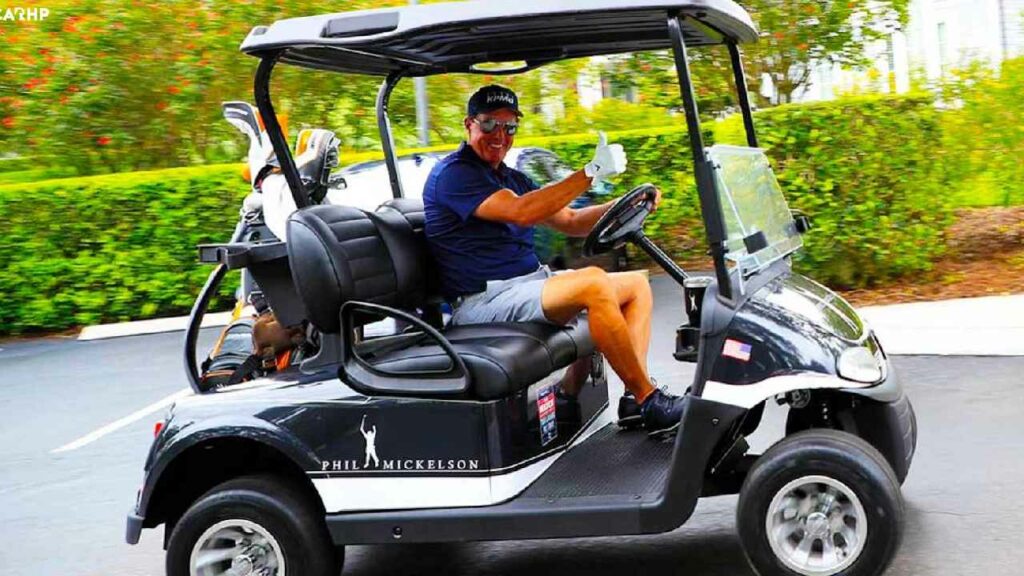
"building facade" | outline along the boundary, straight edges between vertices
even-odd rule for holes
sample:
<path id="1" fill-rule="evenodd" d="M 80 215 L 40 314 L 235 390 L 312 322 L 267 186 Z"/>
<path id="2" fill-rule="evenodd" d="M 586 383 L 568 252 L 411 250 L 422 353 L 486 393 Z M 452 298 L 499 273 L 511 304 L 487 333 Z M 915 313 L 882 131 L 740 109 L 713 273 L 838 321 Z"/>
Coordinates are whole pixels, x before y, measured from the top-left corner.
<path id="1" fill-rule="evenodd" d="M 1005 59 L 1024 55 L 1024 0 L 913 0 L 909 10 L 909 20 L 906 28 L 869 47 L 868 52 L 873 63 L 866 70 L 849 70 L 837 65 L 820 65 L 815 68 L 808 85 L 794 96 L 794 101 L 829 100 L 846 94 L 866 91 L 903 93 L 910 89 L 913 78 L 933 83 L 952 69 L 964 66 L 973 61 L 983 61 L 994 67 Z M 581 104 L 588 109 L 604 98 L 614 97 L 629 100 L 628 94 L 616 89 L 600 73 L 601 60 L 595 59 L 596 66 L 580 75 L 577 86 Z M 763 86 L 764 97 L 772 98 L 774 89 L 767 78 Z"/>
<path id="2" fill-rule="evenodd" d="M 869 51 L 874 63 L 868 70 L 844 70 L 837 66 L 821 66 L 816 70 L 811 85 L 796 99 L 803 101 L 832 99 L 844 93 L 866 90 L 889 92 L 904 92 L 910 89 L 912 76 L 932 83 L 953 69 L 965 66 L 974 61 L 981 61 L 995 67 L 1005 59 L 1024 55 L 1024 0 L 914 0 L 910 7 L 908 24 L 905 30 L 894 32 L 889 38 L 870 47 Z"/>

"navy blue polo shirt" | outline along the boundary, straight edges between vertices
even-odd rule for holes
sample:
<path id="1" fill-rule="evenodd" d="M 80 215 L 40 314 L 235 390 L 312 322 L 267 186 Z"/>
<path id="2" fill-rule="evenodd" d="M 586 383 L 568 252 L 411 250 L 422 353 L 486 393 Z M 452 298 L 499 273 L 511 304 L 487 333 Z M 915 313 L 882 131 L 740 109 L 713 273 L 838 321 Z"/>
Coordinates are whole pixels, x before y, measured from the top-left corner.
<path id="1" fill-rule="evenodd" d="M 509 189 L 521 195 L 540 187 L 528 176 L 503 164 L 495 169 L 482 160 L 464 141 L 457 150 L 440 161 L 432 170 L 424 186 L 425 232 L 432 253 L 439 269 L 443 294 L 448 298 L 483 291 L 488 280 L 508 279 L 535 271 L 541 265 L 534 251 L 533 228 L 481 219 L 473 215 L 478 206 L 492 194 L 502 189 Z"/>

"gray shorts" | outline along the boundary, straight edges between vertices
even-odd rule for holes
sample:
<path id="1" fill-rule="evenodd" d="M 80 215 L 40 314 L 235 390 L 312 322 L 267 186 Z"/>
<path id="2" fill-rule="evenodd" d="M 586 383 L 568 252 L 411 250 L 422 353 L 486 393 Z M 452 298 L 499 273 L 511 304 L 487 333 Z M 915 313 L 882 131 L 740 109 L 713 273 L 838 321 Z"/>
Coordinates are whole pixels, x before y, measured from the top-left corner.
<path id="1" fill-rule="evenodd" d="M 543 286 L 547 279 L 563 271 L 552 271 L 547 265 L 542 265 L 537 271 L 524 275 L 504 280 L 487 281 L 485 291 L 465 297 L 455 306 L 451 320 L 451 325 L 502 322 L 528 322 L 533 321 L 550 322 L 543 313 L 542 304 L 542 294 Z"/>

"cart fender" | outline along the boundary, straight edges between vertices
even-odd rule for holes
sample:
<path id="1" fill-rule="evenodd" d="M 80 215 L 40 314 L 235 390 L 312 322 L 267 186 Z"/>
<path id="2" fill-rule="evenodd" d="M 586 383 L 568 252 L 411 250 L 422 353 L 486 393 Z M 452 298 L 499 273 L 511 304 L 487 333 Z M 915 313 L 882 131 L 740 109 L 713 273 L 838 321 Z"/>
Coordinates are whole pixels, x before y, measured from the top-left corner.
<path id="1" fill-rule="evenodd" d="M 144 517 L 150 500 L 165 470 L 181 455 L 191 448 L 200 444 L 221 439 L 248 440 L 266 445 L 285 455 L 303 470 L 312 470 L 317 468 L 318 462 L 315 455 L 288 431 L 263 420 L 253 417 L 227 417 L 204 420 L 201 425 L 174 427 L 164 431 L 169 437 L 165 439 L 152 456 L 152 465 L 147 472 L 144 485 L 138 502 L 137 513 Z"/>
<path id="2" fill-rule="evenodd" d="M 776 376 L 751 384 L 739 385 L 707 380 L 702 395 L 704 399 L 749 409 L 769 398 L 794 390 L 823 389 L 839 389 L 855 393 L 859 393 L 878 385 L 856 383 L 833 375 L 809 372 Z"/>

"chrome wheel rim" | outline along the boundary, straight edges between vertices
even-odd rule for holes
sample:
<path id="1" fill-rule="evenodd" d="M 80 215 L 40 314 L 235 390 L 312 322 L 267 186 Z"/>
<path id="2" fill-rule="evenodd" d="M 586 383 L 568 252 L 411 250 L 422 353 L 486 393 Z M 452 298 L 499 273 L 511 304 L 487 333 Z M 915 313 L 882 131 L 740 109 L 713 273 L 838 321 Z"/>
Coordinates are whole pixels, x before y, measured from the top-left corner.
<path id="1" fill-rule="evenodd" d="M 190 575 L 195 576 L 285 576 L 285 566 L 283 553 L 278 542 L 265 528 L 249 520 L 231 519 L 216 523 L 204 532 L 193 547 L 190 559 Z"/>
<path id="2" fill-rule="evenodd" d="M 858 497 L 849 487 L 835 479 L 824 476 L 805 476 L 790 482 L 777 492 L 769 506 L 766 521 L 766 534 L 773 553 L 789 569 L 806 576 L 828 576 L 844 570 L 854 563 L 863 551 L 868 529 L 865 511 Z"/>

